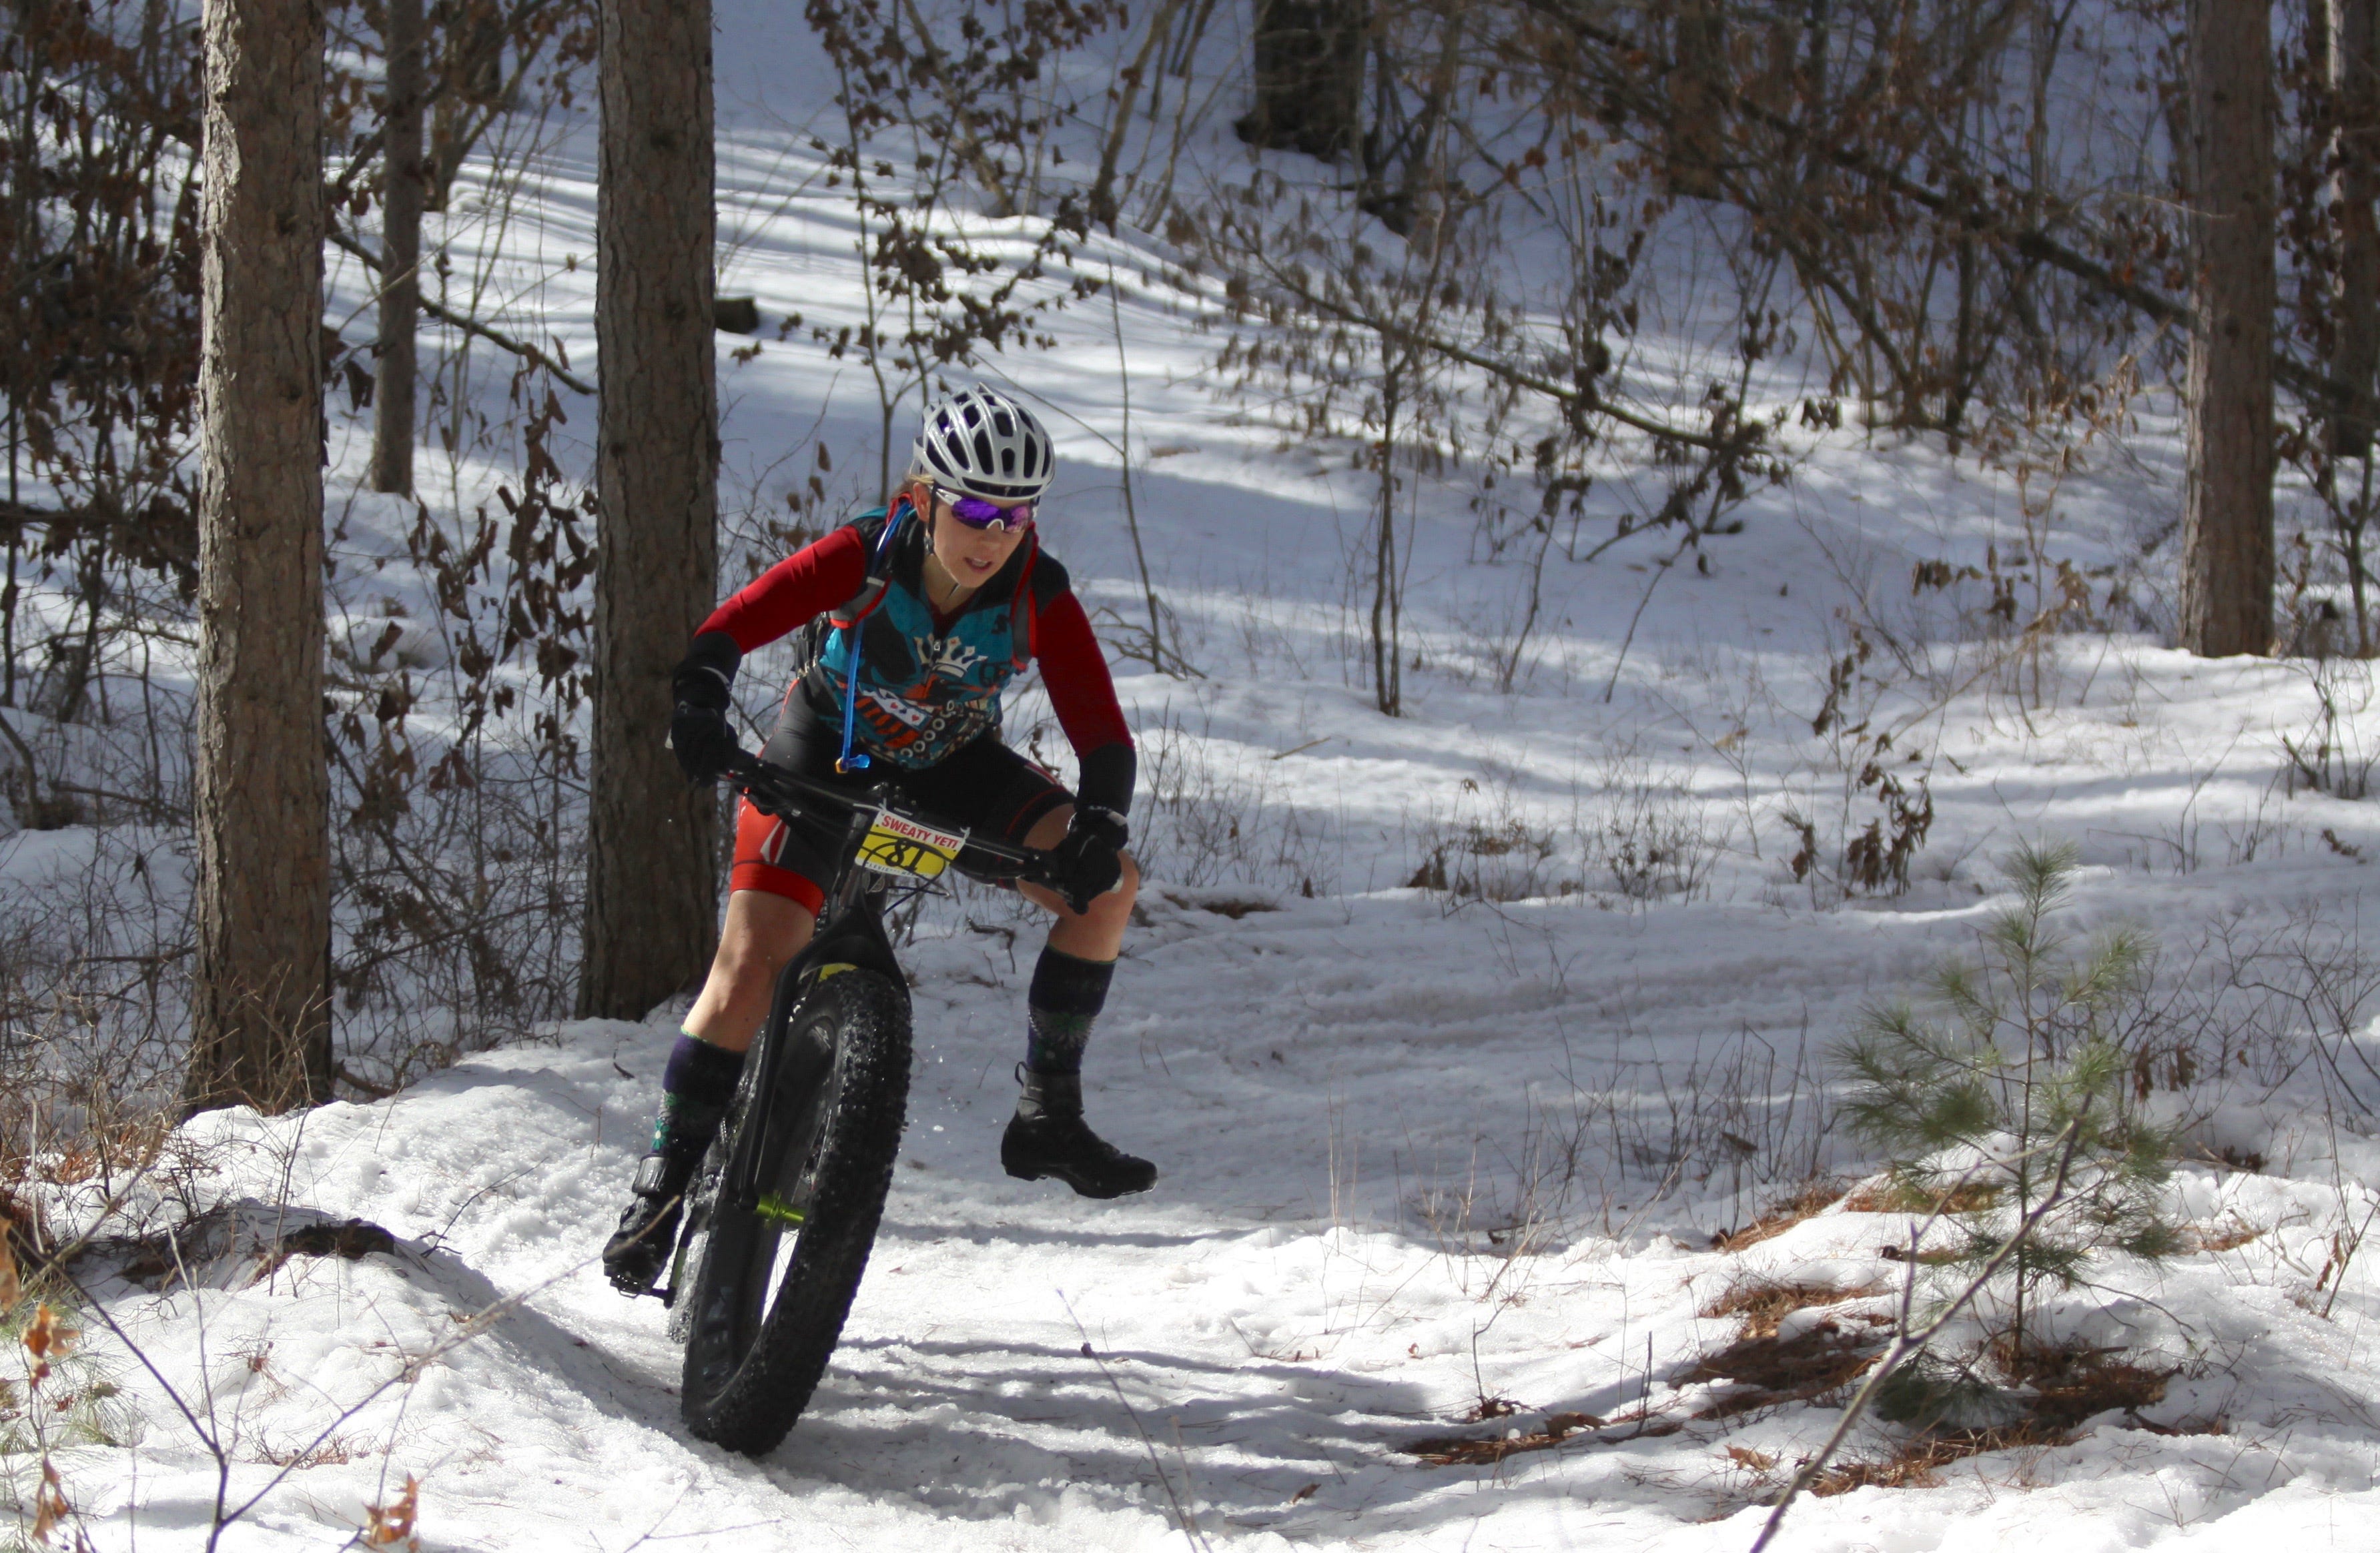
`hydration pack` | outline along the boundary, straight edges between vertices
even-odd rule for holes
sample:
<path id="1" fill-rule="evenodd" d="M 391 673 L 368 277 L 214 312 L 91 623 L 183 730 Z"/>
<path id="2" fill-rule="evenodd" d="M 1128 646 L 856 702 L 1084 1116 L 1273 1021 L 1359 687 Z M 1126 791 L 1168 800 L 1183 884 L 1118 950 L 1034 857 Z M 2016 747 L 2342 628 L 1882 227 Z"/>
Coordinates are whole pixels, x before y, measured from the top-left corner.
<path id="1" fill-rule="evenodd" d="M 880 508 L 856 519 L 870 555 L 866 579 L 852 597 L 814 621 L 806 633 L 802 682 L 811 688 L 814 702 L 834 704 L 844 720 L 847 759 L 853 747 L 912 769 L 932 765 L 961 744 L 998 726 L 1000 691 L 1035 655 L 1039 606 L 1068 586 L 1062 567 L 1041 565 L 1037 535 L 1028 532 L 1020 556 L 1002 571 L 1014 576 L 1004 606 L 970 601 L 941 628 L 922 594 L 896 581 L 893 575 L 915 509 L 905 495 L 888 515 Z"/>

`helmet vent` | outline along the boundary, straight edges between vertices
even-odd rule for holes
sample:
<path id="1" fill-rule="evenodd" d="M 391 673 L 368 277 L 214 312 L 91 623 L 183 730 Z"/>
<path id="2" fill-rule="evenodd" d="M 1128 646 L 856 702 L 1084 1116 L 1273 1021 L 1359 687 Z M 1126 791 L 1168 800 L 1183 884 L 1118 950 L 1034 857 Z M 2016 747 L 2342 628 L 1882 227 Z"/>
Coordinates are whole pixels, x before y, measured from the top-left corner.
<path id="1" fill-rule="evenodd" d="M 1038 500 L 1049 486 L 1055 465 L 1049 435 L 1030 411 L 1002 392 L 975 383 L 931 406 L 924 415 L 913 452 L 913 467 L 936 476 L 958 492 L 1004 504 Z"/>

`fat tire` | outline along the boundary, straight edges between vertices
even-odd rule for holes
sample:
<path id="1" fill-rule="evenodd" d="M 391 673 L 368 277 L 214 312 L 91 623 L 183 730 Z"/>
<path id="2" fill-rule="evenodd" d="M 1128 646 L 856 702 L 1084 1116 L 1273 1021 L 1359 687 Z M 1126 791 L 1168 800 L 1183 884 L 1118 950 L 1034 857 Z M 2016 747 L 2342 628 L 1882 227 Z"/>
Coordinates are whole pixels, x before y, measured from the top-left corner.
<path id="1" fill-rule="evenodd" d="M 755 1062 L 712 1160 L 690 1297 L 684 1304 L 686 1355 L 680 1411 L 694 1436 L 756 1458 L 780 1444 L 808 1402 L 834 1348 L 865 1270 L 892 1176 L 905 1120 L 912 1047 L 906 991 L 880 973 L 832 966 L 794 1009 L 786 1023 L 787 1061 L 774 1105 L 758 1105 Z M 759 1181 L 815 1180 L 790 1260 L 747 1349 L 734 1353 L 758 1294 L 751 1284 L 768 1278 L 779 1236 L 761 1218 L 728 1204 L 718 1178 L 740 1147 L 775 1152 L 777 1159 L 758 1159 Z M 783 1127 L 786 1107 L 817 1107 L 815 1127 Z M 821 1053 L 802 1072 L 804 1046 L 832 1051 L 831 1070 Z M 747 1126 L 767 1128 L 773 1116 L 776 1137 L 745 1138 Z"/>

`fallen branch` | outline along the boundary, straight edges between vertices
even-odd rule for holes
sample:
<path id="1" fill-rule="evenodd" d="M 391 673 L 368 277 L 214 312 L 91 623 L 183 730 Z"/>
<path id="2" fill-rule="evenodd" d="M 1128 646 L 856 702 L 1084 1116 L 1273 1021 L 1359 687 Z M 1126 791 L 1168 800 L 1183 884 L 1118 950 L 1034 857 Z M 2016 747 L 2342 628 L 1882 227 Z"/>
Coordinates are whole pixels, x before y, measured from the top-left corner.
<path id="1" fill-rule="evenodd" d="M 1912 1234 L 1912 1252 L 1901 1294 L 1900 1317 L 1893 1341 L 1845 1410 L 1823 1447 L 1804 1463 L 1780 1493 L 1749 1553 L 1764 1553 L 1779 1530 L 1793 1500 L 1815 1481 L 1861 1418 L 1887 1379 L 1906 1361 L 1918 1353 L 1973 1301 L 2025 1243 L 2049 1211 L 2060 1205 L 2071 1165 L 2080 1144 L 2084 1117 L 2079 1115 L 2039 1151 L 2059 1150 L 2055 1175 L 2041 1201 L 2021 1218 L 2010 1235 L 1946 1308 L 1923 1328 L 1912 1331 L 1910 1323 L 1919 1266 L 1914 1255 L 1915 1244 L 1943 1213 L 1956 1187 Z M 1960 1185 L 1976 1172 L 1972 1169 Z"/>
<path id="2" fill-rule="evenodd" d="M 1140 1438 L 1148 1456 L 1181 1530 L 1196 1553 L 1209 1553 L 1210 1546 L 1196 1519 L 1176 1492 L 1169 1474 L 1165 1472 L 1154 1442 L 1104 1357 L 1096 1351 L 1087 1329 L 1062 1292 L 1060 1298 L 1083 1340 L 1080 1353 L 1098 1365 Z M 1190 1486 L 1186 1454 L 1184 1459 L 1185 1490 Z"/>

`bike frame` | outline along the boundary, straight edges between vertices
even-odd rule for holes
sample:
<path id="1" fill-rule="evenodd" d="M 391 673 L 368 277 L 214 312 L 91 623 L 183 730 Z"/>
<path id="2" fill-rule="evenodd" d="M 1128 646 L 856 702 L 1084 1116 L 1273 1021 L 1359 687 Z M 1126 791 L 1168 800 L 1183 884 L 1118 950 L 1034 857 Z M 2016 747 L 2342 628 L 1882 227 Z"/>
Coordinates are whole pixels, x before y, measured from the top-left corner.
<path id="1" fill-rule="evenodd" d="M 763 812 L 789 820 L 842 809 L 847 817 L 832 892 L 822 906 L 811 940 L 781 972 L 756 1049 L 755 1097 L 775 1097 L 792 1057 L 784 1035 L 805 991 L 817 974 L 827 967 L 853 966 L 880 973 L 906 997 L 906 980 L 881 917 L 880 904 L 891 881 L 856 865 L 858 852 L 880 810 L 923 821 L 932 817 L 908 814 L 894 804 L 894 789 L 886 782 L 858 789 L 832 787 L 745 758 L 728 769 L 729 779 Z M 763 1188 L 751 1177 L 767 1151 L 768 1130 L 787 1121 L 771 1110 L 757 1129 L 746 1119 L 717 1190 L 738 1211 L 752 1212 Z M 1047 855 L 967 835 L 960 855 L 977 860 L 976 873 L 1049 884 Z M 690 1215 L 683 1235 L 694 1231 Z M 674 1300 L 674 1278 L 667 1300 Z"/>

